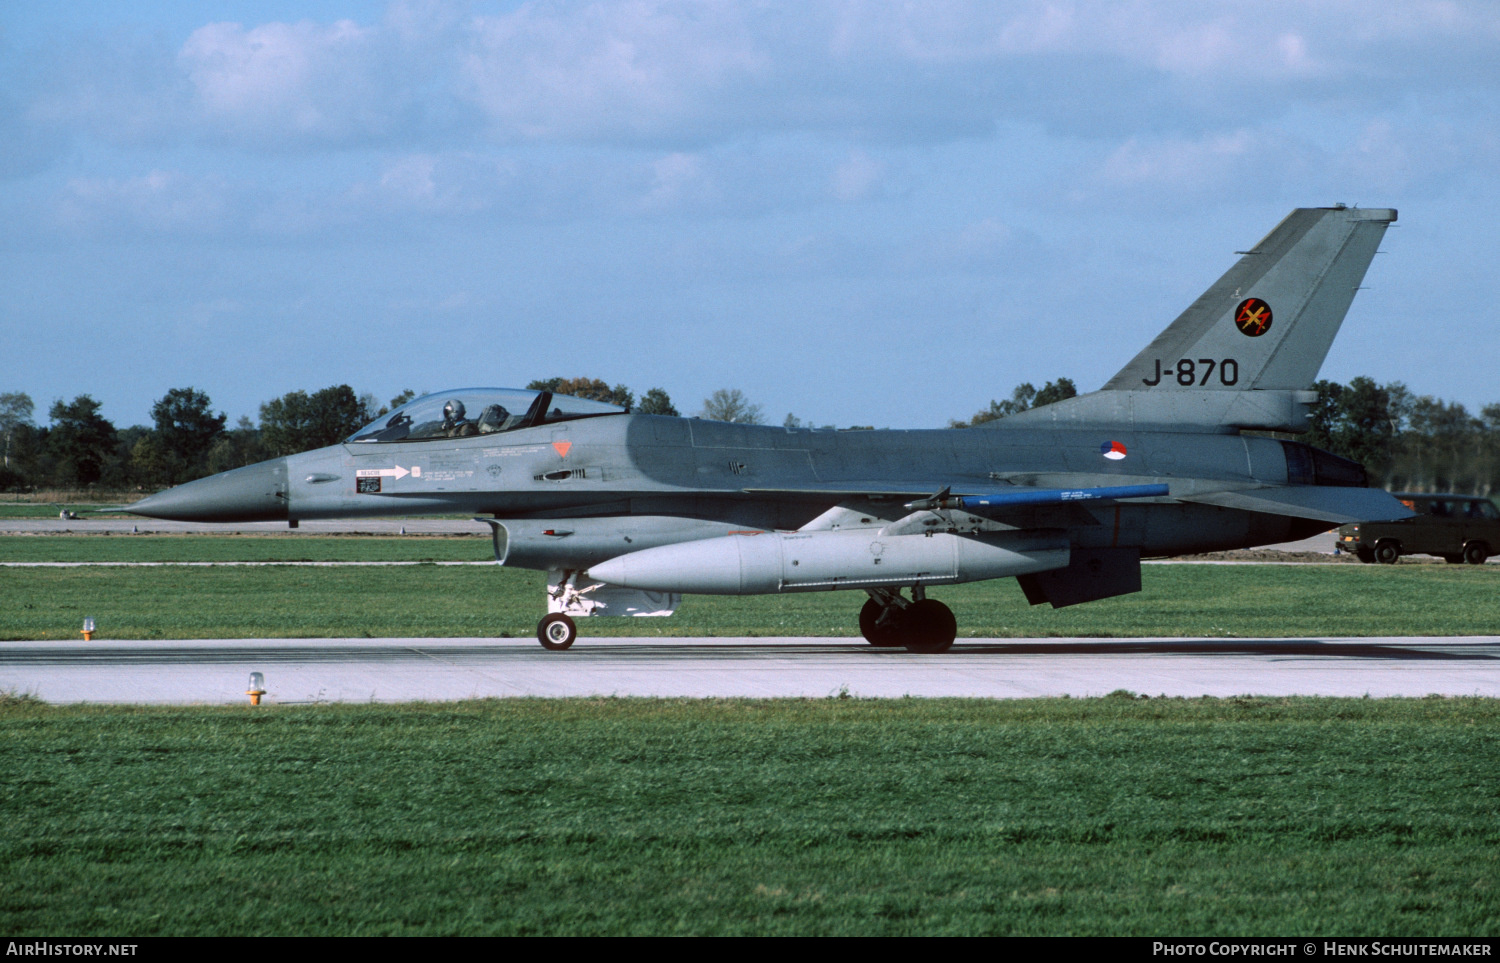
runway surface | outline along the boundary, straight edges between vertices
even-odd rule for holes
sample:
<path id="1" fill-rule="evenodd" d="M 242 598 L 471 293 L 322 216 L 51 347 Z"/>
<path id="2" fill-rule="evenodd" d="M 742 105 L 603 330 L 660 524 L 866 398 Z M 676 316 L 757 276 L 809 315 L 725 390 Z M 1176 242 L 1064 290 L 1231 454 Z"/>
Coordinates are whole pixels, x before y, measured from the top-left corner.
<path id="1" fill-rule="evenodd" d="M 1500 637 L 1281 639 L 965 639 L 941 656 L 876 649 L 857 639 L 770 638 L 582 639 L 568 652 L 547 652 L 532 639 L 345 639 L 28 642 L 0 643 L 0 690 L 59 703 L 243 704 L 250 671 L 264 673 L 268 704 L 429 701 L 518 696 L 835 697 L 961 696 L 1003 698 L 1100 696 L 1121 688 L 1149 696 L 1186 696 L 1500 696 Z"/>

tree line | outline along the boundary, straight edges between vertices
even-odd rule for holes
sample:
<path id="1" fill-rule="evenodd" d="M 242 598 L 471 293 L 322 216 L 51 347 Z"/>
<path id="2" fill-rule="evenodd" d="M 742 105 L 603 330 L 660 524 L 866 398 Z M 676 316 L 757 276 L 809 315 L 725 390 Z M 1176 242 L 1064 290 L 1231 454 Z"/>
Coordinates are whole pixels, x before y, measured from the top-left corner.
<path id="1" fill-rule="evenodd" d="M 154 490 L 272 458 L 334 444 L 418 396 L 408 388 L 381 405 L 372 393 L 360 395 L 342 383 L 310 393 L 299 389 L 259 405 L 258 422 L 242 416 L 232 428 L 223 412 L 215 412 L 209 395 L 195 387 L 173 388 L 151 406 L 151 424 L 119 428 L 101 415 L 102 404 L 88 394 L 55 402 L 46 413 L 50 423 L 38 426 L 34 401 L 24 392 L 0 393 L 0 491 L 89 488 Z M 652 387 L 638 403 L 629 388 L 589 378 L 555 378 L 530 383 L 529 388 L 600 400 L 647 413 L 678 415 L 666 391 Z"/>
<path id="2" fill-rule="evenodd" d="M 1395 491 L 1452 492 L 1491 496 L 1500 485 L 1500 402 L 1483 406 L 1476 417 L 1461 404 L 1413 394 L 1401 381 L 1381 385 L 1366 377 L 1355 377 L 1346 385 L 1324 380 L 1315 383 L 1318 398 L 1313 407 L 1312 428 L 1300 440 L 1363 464 L 1373 484 Z"/>
<path id="3" fill-rule="evenodd" d="M 24 393 L 0 393 L 0 491 L 91 487 L 152 490 L 276 457 L 336 443 L 418 396 L 408 388 L 381 405 L 372 394 L 359 395 L 344 383 L 314 392 L 294 391 L 260 405 L 258 422 L 242 416 L 232 428 L 223 412 L 214 412 L 209 395 L 195 387 L 173 388 L 151 406 L 152 424 L 118 428 L 100 414 L 102 405 L 88 394 L 54 402 L 48 411 L 49 424 L 37 425 L 33 400 Z M 1325 380 L 1317 382 L 1311 429 L 1301 440 L 1365 465 L 1373 483 L 1392 490 L 1458 492 L 1491 495 L 1500 484 L 1500 403 L 1485 405 L 1475 417 L 1460 404 L 1413 394 L 1400 381 L 1383 385 L 1358 376 L 1345 385 Z M 649 414 L 679 415 L 665 389 L 651 388 L 638 398 L 627 386 L 584 377 L 533 380 L 526 388 L 597 400 Z M 1064 376 L 1038 389 L 1028 382 L 1017 386 L 1008 398 L 948 426 L 965 429 L 1077 395 L 1074 383 Z M 696 417 L 736 423 L 763 423 L 764 410 L 738 389 L 720 389 L 705 400 Z M 812 427 L 790 413 L 783 423 L 787 428 Z"/>

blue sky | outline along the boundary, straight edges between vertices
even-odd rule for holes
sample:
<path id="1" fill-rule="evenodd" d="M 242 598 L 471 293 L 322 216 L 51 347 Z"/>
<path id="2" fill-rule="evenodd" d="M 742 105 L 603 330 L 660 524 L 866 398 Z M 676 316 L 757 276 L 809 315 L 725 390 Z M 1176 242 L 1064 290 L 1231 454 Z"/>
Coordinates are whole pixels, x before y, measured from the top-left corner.
<path id="1" fill-rule="evenodd" d="M 1339 381 L 1363 374 L 1470 406 L 1499 401 L 1496 261 L 1500 171 L 1500 8 L 1489 2 L 850 2 L 370 3 L 286 2 L 0 4 L 0 391 L 27 391 L 44 414 L 54 400 L 91 392 L 119 426 L 148 422 L 150 404 L 172 387 L 198 386 L 233 420 L 286 391 L 346 383 L 383 401 L 400 391 L 586 375 L 644 390 L 659 385 L 689 414 L 716 388 L 740 388 L 777 423 L 789 412 L 811 422 L 924 428 L 969 415 L 1022 382 L 1066 377 L 1095 390 L 1292 207 L 1345 203 L 1400 209 L 1322 373 Z"/>

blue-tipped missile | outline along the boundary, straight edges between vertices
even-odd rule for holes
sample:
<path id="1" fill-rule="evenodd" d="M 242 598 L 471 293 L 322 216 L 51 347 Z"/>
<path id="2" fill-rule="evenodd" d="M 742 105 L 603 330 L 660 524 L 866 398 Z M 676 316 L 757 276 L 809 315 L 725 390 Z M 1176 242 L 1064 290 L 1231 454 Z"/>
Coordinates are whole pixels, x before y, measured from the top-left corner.
<path id="1" fill-rule="evenodd" d="M 1167 496 L 1170 487 L 1166 484 L 1113 486 L 1079 489 L 1042 489 L 1022 488 L 1000 493 L 964 496 L 950 496 L 948 487 L 930 498 L 922 499 L 904 504 L 908 510 L 963 509 L 983 513 L 984 509 L 1061 504 L 1085 501 Z"/>

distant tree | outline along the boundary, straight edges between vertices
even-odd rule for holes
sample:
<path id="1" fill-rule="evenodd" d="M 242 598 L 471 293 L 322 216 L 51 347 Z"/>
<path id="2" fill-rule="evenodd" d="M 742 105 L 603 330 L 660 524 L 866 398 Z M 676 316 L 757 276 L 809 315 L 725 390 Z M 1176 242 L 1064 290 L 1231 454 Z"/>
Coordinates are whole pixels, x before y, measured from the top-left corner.
<path id="1" fill-rule="evenodd" d="M 3 466 L 10 469 L 12 449 L 18 433 L 23 427 L 31 426 L 34 409 L 33 401 L 27 394 L 18 392 L 0 393 L 0 434 L 3 434 Z"/>
<path id="2" fill-rule="evenodd" d="M 226 417 L 223 413 L 213 414 L 208 394 L 191 387 L 170 390 L 153 405 L 151 412 L 155 427 L 156 442 L 164 458 L 158 462 L 168 473 L 167 482 L 177 483 L 201 476 L 206 473 L 207 452 L 224 432 Z M 134 461 L 134 445 L 131 456 Z"/>
<path id="3" fill-rule="evenodd" d="M 1357 376 L 1341 393 L 1339 399 L 1340 416 L 1332 438 L 1334 452 L 1364 465 L 1373 477 L 1382 477 L 1391 465 L 1397 420 L 1392 416 L 1390 391 L 1364 376 Z"/>
<path id="4" fill-rule="evenodd" d="M 207 467 L 211 474 L 253 464 L 271 457 L 270 453 L 262 441 L 262 433 L 247 416 L 241 416 L 234 429 L 225 432 L 208 452 Z"/>
<path id="5" fill-rule="evenodd" d="M 1342 385 L 1325 379 L 1315 382 L 1313 386 L 1316 398 L 1309 406 L 1310 427 L 1301 440 L 1314 447 L 1330 451 L 1334 450 L 1334 438 L 1339 429 L 1342 412 L 1342 397 L 1344 390 Z"/>
<path id="6" fill-rule="evenodd" d="M 950 428 L 963 428 L 972 427 L 1068 398 L 1076 396 L 1077 392 L 1074 383 L 1065 376 L 1049 382 L 1039 391 L 1029 382 L 1022 383 L 1014 388 L 1009 399 L 999 402 L 992 400 L 988 408 L 977 412 L 967 421 L 952 420 L 948 423 Z"/>
<path id="7" fill-rule="evenodd" d="M 1032 408 L 1037 408 L 1077 396 L 1076 386 L 1069 378 L 1061 377 L 1054 382 L 1049 382 L 1037 392 L 1032 402 Z"/>
<path id="8" fill-rule="evenodd" d="M 294 391 L 260 406 L 260 415 L 262 439 L 270 456 L 282 456 L 334 444 L 344 439 L 371 420 L 373 416 L 348 385 L 337 385 L 319 391 L 310 396 L 304 391 Z"/>
<path id="9" fill-rule="evenodd" d="M 47 476 L 51 468 L 52 459 L 46 448 L 45 441 L 49 429 L 24 421 L 15 427 L 10 434 L 8 465 L 0 465 L 0 489 L 15 490 L 31 487 Z"/>
<path id="10" fill-rule="evenodd" d="M 761 405 L 752 404 L 740 389 L 718 389 L 705 401 L 699 417 L 709 420 L 746 424 L 761 424 L 763 416 Z"/>
<path id="11" fill-rule="evenodd" d="M 100 415 L 101 404 L 88 395 L 79 395 L 69 404 L 59 400 L 48 411 L 52 426 L 47 436 L 47 448 L 56 460 L 56 480 L 64 485 L 92 485 L 99 481 L 114 454 L 116 430 L 113 424 Z"/>
<path id="12" fill-rule="evenodd" d="M 1363 464 L 1373 483 L 1394 490 L 1489 493 L 1500 483 L 1500 405 L 1486 406 L 1476 418 L 1462 404 L 1414 394 L 1400 381 L 1382 385 L 1362 375 L 1344 385 L 1325 380 L 1315 383 L 1316 398 L 1311 407 L 1311 428 L 1301 439 L 1308 444 Z"/>
<path id="13" fill-rule="evenodd" d="M 806 427 L 801 419 L 792 413 L 788 413 L 783 422 L 782 427 L 792 429 Z"/>
<path id="14" fill-rule="evenodd" d="M 568 378 L 553 378 L 533 381 L 526 386 L 528 390 L 549 391 L 554 393 L 603 402 L 629 408 L 634 407 L 634 394 L 622 383 L 611 388 L 605 381 L 586 377 Z"/>
<path id="15" fill-rule="evenodd" d="M 418 397 L 417 392 L 407 387 L 391 399 L 388 405 L 382 407 L 374 413 L 374 418 L 379 418 L 404 405 Z"/>
<path id="16" fill-rule="evenodd" d="M 129 475 L 135 483 L 150 487 L 158 487 L 172 484 L 175 476 L 182 473 L 182 464 L 165 446 L 158 433 L 149 432 L 136 440 L 129 450 Z"/>
<path id="17" fill-rule="evenodd" d="M 679 416 L 679 412 L 673 405 L 666 391 L 655 387 L 650 389 L 642 396 L 638 411 L 645 414 L 672 416 Z"/>

